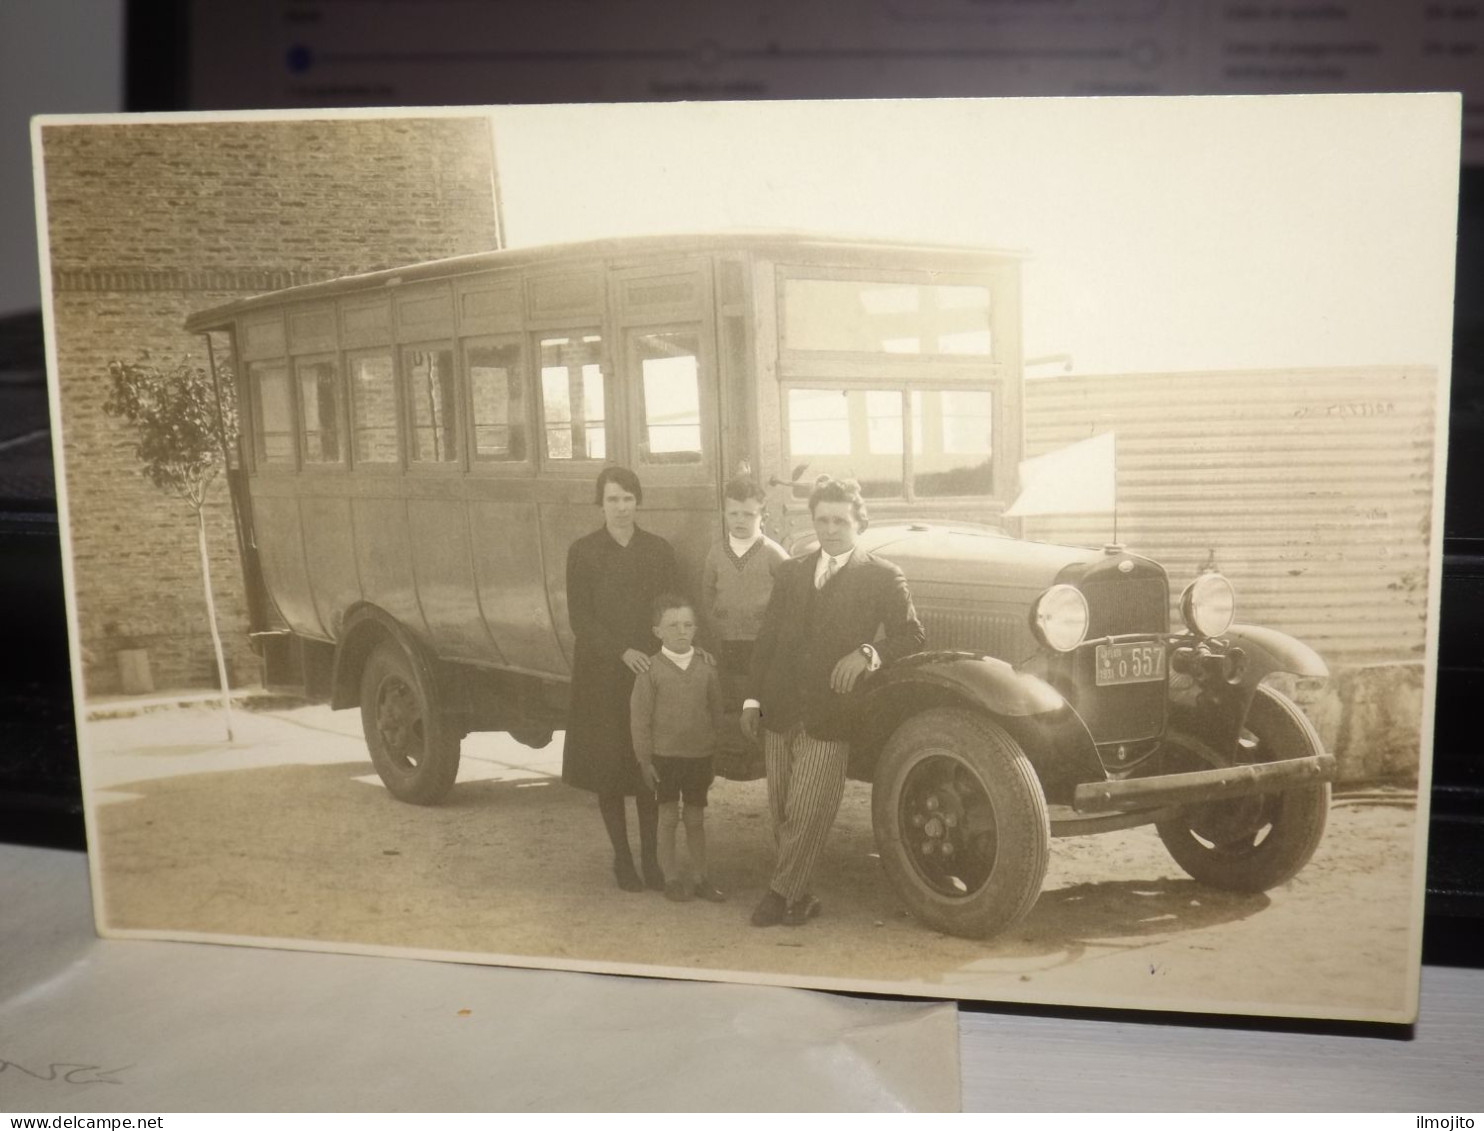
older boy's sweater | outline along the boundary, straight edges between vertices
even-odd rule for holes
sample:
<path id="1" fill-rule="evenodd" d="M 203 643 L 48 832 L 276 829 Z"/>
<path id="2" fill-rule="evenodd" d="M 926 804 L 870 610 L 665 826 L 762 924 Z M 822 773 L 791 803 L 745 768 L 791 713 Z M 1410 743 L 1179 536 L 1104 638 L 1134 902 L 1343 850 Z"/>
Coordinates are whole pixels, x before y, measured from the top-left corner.
<path id="1" fill-rule="evenodd" d="M 716 753 L 722 720 L 722 695 L 716 666 L 694 654 L 691 663 L 683 670 L 661 652 L 652 657 L 648 670 L 636 676 L 630 704 L 631 733 L 636 757 L 642 765 L 656 755 L 680 758 L 700 758 Z"/>
<path id="2" fill-rule="evenodd" d="M 722 641 L 755 640 L 761 629 L 762 617 L 772 592 L 773 580 L 779 565 L 788 558 L 787 552 L 777 543 L 763 535 L 739 559 L 732 551 L 727 537 L 710 548 L 703 569 L 703 611 L 715 636 Z"/>

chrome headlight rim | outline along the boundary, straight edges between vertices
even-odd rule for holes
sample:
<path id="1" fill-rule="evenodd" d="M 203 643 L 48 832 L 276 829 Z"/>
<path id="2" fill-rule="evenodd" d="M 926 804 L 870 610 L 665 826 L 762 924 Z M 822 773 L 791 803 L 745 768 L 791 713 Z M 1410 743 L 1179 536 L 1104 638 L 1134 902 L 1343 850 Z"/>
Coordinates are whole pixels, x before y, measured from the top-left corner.
<path id="1" fill-rule="evenodd" d="M 1211 571 L 1200 575 L 1189 584 L 1181 595 L 1180 606 L 1182 618 L 1188 630 L 1196 635 L 1209 639 L 1224 635 L 1235 621 L 1235 591 L 1230 581 L 1222 573 Z"/>
<path id="2" fill-rule="evenodd" d="M 1031 616 L 1032 631 L 1042 645 L 1060 654 L 1075 651 L 1085 640 L 1090 623 L 1090 610 L 1084 595 L 1076 586 L 1062 583 L 1050 587 L 1037 598 L 1032 607 Z"/>

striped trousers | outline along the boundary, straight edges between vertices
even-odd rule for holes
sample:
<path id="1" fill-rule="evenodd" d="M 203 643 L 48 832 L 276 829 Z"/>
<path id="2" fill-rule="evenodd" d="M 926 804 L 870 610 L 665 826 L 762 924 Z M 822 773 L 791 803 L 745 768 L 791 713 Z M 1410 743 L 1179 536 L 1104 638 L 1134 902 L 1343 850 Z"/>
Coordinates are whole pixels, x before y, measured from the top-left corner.
<path id="1" fill-rule="evenodd" d="M 764 753 L 776 855 L 776 861 L 770 889 L 792 902 L 809 893 L 811 877 L 843 798 L 849 747 L 845 741 L 814 739 L 799 724 L 785 733 L 764 730 Z"/>

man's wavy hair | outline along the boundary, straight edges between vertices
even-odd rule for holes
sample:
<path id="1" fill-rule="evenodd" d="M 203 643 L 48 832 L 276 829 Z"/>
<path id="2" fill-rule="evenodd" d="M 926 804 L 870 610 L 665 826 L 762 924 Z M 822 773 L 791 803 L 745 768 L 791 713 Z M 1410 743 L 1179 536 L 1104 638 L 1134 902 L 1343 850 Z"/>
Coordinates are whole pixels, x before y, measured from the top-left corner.
<path id="1" fill-rule="evenodd" d="M 868 511 L 858 481 L 853 479 L 836 479 L 826 474 L 816 477 L 815 483 L 808 500 L 811 518 L 820 502 L 842 502 L 850 504 L 856 522 L 857 532 L 864 532 L 869 526 Z"/>

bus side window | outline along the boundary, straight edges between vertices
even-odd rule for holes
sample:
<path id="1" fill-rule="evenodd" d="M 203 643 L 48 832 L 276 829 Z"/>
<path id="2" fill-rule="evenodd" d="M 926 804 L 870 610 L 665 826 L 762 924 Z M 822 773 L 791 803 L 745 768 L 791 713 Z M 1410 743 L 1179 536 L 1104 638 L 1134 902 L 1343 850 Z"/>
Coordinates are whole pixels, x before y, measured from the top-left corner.
<path id="1" fill-rule="evenodd" d="M 703 461 L 699 335 L 694 329 L 636 330 L 628 337 L 632 371 L 638 373 L 641 431 L 639 450 L 640 463 L 652 465 L 698 464 Z"/>
<path id="2" fill-rule="evenodd" d="M 607 394 L 605 376 L 602 370 L 602 339 L 598 333 L 581 333 L 568 336 L 542 337 L 539 342 L 545 458 L 552 460 L 604 460 L 607 455 Z"/>
<path id="3" fill-rule="evenodd" d="M 398 459 L 397 409 L 392 355 L 386 350 L 373 350 L 349 354 L 351 386 L 351 428 L 354 459 L 357 465 L 396 464 Z"/>
<path id="4" fill-rule="evenodd" d="M 523 462 L 529 457 L 526 431 L 526 379 L 523 368 L 519 341 L 483 338 L 465 340 L 464 351 L 470 393 L 474 459 L 478 461 Z"/>
<path id="5" fill-rule="evenodd" d="M 295 463 L 292 394 L 287 363 L 282 360 L 249 362 L 248 370 L 253 399 L 256 455 L 259 463 L 291 466 Z"/>
<path id="6" fill-rule="evenodd" d="M 306 463 L 321 464 L 344 462 L 344 454 L 341 438 L 341 419 L 339 374 L 334 358 L 298 358 L 295 364 L 299 383 L 303 458 Z"/>
<path id="7" fill-rule="evenodd" d="M 409 407 L 410 435 L 410 460 L 422 463 L 456 463 L 460 460 L 453 352 L 447 345 L 404 347 L 403 361 Z"/>

